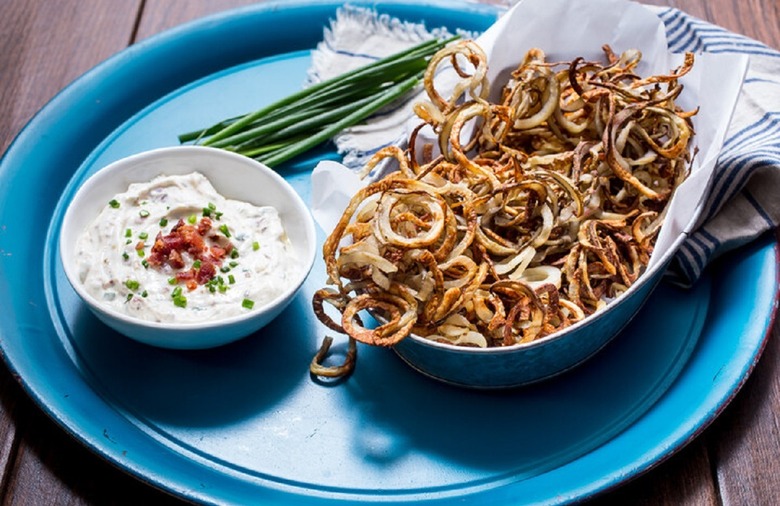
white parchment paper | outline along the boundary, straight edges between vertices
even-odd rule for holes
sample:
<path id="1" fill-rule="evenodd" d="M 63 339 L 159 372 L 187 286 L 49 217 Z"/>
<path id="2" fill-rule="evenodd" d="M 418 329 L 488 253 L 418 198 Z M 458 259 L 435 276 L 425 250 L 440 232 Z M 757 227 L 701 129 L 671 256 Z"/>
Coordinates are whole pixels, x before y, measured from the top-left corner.
<path id="1" fill-rule="evenodd" d="M 683 56 L 669 52 L 663 23 L 651 10 L 637 3 L 623 0 L 523 0 L 506 13 L 476 40 L 488 56 L 491 89 L 498 89 L 505 83 L 507 72 L 515 68 L 529 49 L 537 47 L 543 50 L 550 61 L 569 61 L 579 56 L 593 60 L 603 60 L 602 45 L 609 44 L 616 53 L 637 48 L 644 54 L 638 70 L 639 75 L 665 74 L 682 64 Z M 691 174 L 674 195 L 663 227 L 660 232 L 648 269 L 675 244 L 682 234 L 688 233 L 702 207 L 747 68 L 747 55 L 698 53 L 692 71 L 680 80 L 685 87 L 677 102 L 685 110 L 700 109 L 693 120 L 695 131 L 693 144 L 698 150 L 691 168 Z M 316 220 L 326 233 L 334 227 L 352 195 L 369 181 L 361 181 L 355 172 L 335 162 L 326 161 L 319 164 L 312 173 L 312 211 Z"/>

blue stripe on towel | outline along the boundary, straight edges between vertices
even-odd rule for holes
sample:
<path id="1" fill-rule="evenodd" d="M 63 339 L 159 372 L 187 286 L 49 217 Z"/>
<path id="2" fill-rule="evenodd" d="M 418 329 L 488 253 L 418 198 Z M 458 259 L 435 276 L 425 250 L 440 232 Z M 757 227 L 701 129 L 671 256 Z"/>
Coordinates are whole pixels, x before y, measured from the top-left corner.
<path id="1" fill-rule="evenodd" d="M 774 227 L 776 225 L 772 219 L 754 197 L 751 192 L 746 189 L 742 192 L 746 199 L 756 211 L 759 216 L 765 221 L 770 228 Z"/>
<path id="2" fill-rule="evenodd" d="M 721 159 L 731 151 L 747 144 L 743 144 L 743 139 L 747 139 L 750 141 L 755 141 L 757 133 L 763 132 L 772 135 L 772 130 L 780 130 L 780 112 L 766 112 L 760 119 L 744 128 L 724 141 L 723 148 L 721 152 Z"/>
<path id="3" fill-rule="evenodd" d="M 718 49 L 707 51 L 714 54 L 731 53 L 745 54 L 752 55 L 757 55 L 775 58 L 780 58 L 780 53 L 768 47 L 766 50 L 737 50 L 729 48 L 730 49 Z"/>
<path id="4" fill-rule="evenodd" d="M 684 243 L 680 248 L 676 256 L 677 264 L 681 271 L 683 276 L 689 280 L 696 279 L 699 277 L 700 272 L 695 269 L 691 259 L 691 255 L 687 243 Z"/>
<path id="5" fill-rule="evenodd" d="M 715 53 L 728 53 L 733 52 L 775 57 L 780 57 L 780 53 L 759 42 L 742 35 L 736 34 L 725 29 L 683 14 L 679 11 L 664 11 L 660 16 L 665 25 L 669 50 L 676 52 L 690 51 L 695 52 L 700 50 Z"/>
<path id="6" fill-rule="evenodd" d="M 776 80 L 770 79 L 763 77 L 759 78 L 755 77 L 753 78 L 748 78 L 744 80 L 744 84 L 746 85 L 758 83 L 761 84 L 771 84 L 780 86 L 780 80 Z"/>
<path id="7" fill-rule="evenodd" d="M 710 233 L 704 228 L 702 228 L 695 232 L 695 235 L 699 236 L 709 241 L 713 245 L 712 250 L 713 251 L 717 250 L 721 245 L 721 241 Z"/>
<path id="8" fill-rule="evenodd" d="M 718 172 L 715 177 L 716 181 L 713 190 L 719 186 L 719 190 L 715 193 L 710 195 L 705 215 L 706 219 L 713 217 L 724 203 L 738 193 L 748 180 L 759 168 L 780 166 L 780 146 L 773 149 L 766 148 L 738 156 L 725 168 L 718 167 Z"/>
<path id="9" fill-rule="evenodd" d="M 703 257 L 709 258 L 712 254 L 714 250 L 711 246 L 705 244 L 701 237 L 699 237 L 695 234 L 688 237 L 691 244 L 696 246 L 701 252 Z"/>

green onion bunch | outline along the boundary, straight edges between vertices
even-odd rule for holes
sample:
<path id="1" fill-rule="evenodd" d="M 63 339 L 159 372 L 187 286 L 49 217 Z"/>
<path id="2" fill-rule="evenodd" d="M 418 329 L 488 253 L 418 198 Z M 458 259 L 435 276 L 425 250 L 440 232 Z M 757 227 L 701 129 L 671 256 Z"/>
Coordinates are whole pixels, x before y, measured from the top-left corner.
<path id="1" fill-rule="evenodd" d="M 402 97 L 416 87 L 421 81 L 429 60 L 436 52 L 458 37 L 456 36 L 446 40 L 432 39 L 395 54 L 322 82 L 317 83 L 249 114 L 226 120 L 207 128 L 179 135 L 179 143 L 191 143 L 233 151 L 257 160 L 271 167 L 276 166 L 328 140 L 344 129 L 362 122 L 383 107 Z"/>

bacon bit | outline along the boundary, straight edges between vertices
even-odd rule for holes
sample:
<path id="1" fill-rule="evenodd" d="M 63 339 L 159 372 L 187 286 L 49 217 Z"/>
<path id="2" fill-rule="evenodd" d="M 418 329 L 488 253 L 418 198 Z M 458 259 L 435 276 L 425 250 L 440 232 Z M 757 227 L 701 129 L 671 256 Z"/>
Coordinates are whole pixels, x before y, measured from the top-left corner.
<path id="1" fill-rule="evenodd" d="M 184 260 L 180 253 L 176 250 L 172 250 L 169 255 L 168 260 L 169 265 L 175 269 L 182 269 L 185 265 Z"/>
<path id="2" fill-rule="evenodd" d="M 197 228 L 198 233 L 202 236 L 206 235 L 212 227 L 212 222 L 209 217 L 204 217 L 199 221 Z"/>
<path id="3" fill-rule="evenodd" d="M 144 241 L 140 241 L 136 244 L 135 248 L 136 250 L 140 250 L 144 249 L 145 245 L 145 243 Z"/>
<path id="4" fill-rule="evenodd" d="M 215 245 L 210 248 L 210 253 L 212 257 L 216 260 L 220 260 L 225 257 L 227 253 L 227 249 Z"/>
<path id="5" fill-rule="evenodd" d="M 182 255 L 185 251 L 200 262 L 200 266 L 197 270 L 193 267 L 187 270 L 178 272 L 174 275 L 178 282 L 185 283 L 189 290 L 194 290 L 198 285 L 207 284 L 217 273 L 217 269 L 223 258 L 233 250 L 233 244 L 207 246 L 204 238 L 210 231 L 212 227 L 212 221 L 204 216 L 196 226 L 187 224 L 182 220 L 178 221 L 169 234 L 163 235 L 161 231 L 157 235 L 148 260 L 149 264 L 155 266 L 161 266 L 166 264 L 175 269 L 181 269 L 186 266 Z M 221 238 L 217 235 L 213 235 L 214 241 Z"/>
<path id="6" fill-rule="evenodd" d="M 155 266 L 159 266 L 162 264 L 163 256 L 166 256 L 168 252 L 164 252 L 166 247 L 163 238 L 162 233 L 158 232 L 151 250 L 152 254 L 149 256 L 148 260 L 149 264 Z"/>
<path id="7" fill-rule="evenodd" d="M 195 256 L 205 249 L 205 243 L 203 238 L 195 227 L 191 225 L 182 225 L 177 232 L 181 237 L 187 248 L 187 252 Z"/>
<path id="8" fill-rule="evenodd" d="M 201 266 L 196 275 L 196 279 L 199 284 L 205 284 L 215 276 L 217 271 L 215 264 L 210 261 L 202 260 Z"/>
<path id="9" fill-rule="evenodd" d="M 181 271 L 176 273 L 175 277 L 178 282 L 188 283 L 190 281 L 195 279 L 195 268 L 190 269 L 185 271 Z"/>

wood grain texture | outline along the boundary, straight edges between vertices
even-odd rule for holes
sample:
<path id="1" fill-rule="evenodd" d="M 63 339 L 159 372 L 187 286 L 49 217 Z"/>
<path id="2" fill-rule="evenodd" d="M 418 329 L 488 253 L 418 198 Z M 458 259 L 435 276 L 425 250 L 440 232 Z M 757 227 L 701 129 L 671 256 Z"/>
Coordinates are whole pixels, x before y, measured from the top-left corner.
<path id="1" fill-rule="evenodd" d="M 4 152 L 15 135 L 43 105 L 65 86 L 95 65 L 128 45 L 141 4 L 141 0 L 85 2 L 81 0 L 11 1 L 0 1 L 0 133 L 0 152 Z"/>
<path id="2" fill-rule="evenodd" d="M 214 12 L 255 3 L 251 0 L 0 0 L 0 153 L 4 151 L 25 123 L 57 92 L 88 69 L 123 48 L 176 25 Z M 780 423 L 780 332 L 776 324 L 768 346 L 752 377 L 717 421 L 687 447 L 646 474 L 586 503 L 598 506 L 616 504 L 694 506 L 707 505 L 780 504 Z M 26 395 L 4 365 L 0 369 L 0 504 L 130 505 L 135 504 L 177 505 L 185 503 L 160 492 L 104 462 L 55 424 Z M 649 0 L 652 4 L 673 6 L 780 49 L 780 7 L 777 0 Z"/>
<path id="3" fill-rule="evenodd" d="M 136 40 L 141 40 L 164 30 L 210 14 L 230 9 L 259 3 L 255 0 L 146 0 L 143 14 L 138 29 Z"/>

